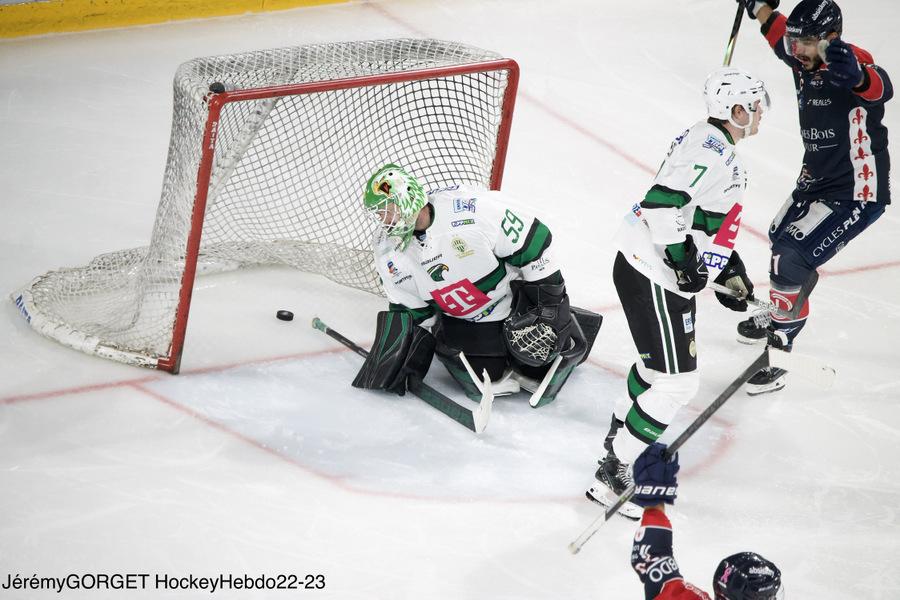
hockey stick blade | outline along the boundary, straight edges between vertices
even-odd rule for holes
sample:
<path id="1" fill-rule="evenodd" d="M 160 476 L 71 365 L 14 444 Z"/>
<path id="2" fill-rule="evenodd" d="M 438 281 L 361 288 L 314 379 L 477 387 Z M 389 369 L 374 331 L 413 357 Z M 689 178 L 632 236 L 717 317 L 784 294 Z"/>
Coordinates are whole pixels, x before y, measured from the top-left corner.
<path id="1" fill-rule="evenodd" d="M 554 360 L 550 368 L 545 375 L 537 389 L 533 393 L 529 401 L 530 406 L 533 408 L 537 407 L 542 397 L 564 357 L 560 354 Z"/>
<path id="2" fill-rule="evenodd" d="M 493 398 L 493 393 L 489 384 L 486 385 L 481 399 L 482 405 L 477 409 L 477 413 L 458 403 L 426 384 L 420 378 L 410 377 L 408 381 L 408 390 L 415 396 L 464 426 L 476 433 L 481 433 L 486 426 L 490 415 Z M 316 316 L 312 321 L 313 327 L 346 346 L 364 358 L 368 356 L 368 352 L 349 339 L 329 327 Z"/>
<path id="3" fill-rule="evenodd" d="M 837 373 L 834 368 L 824 364 L 812 357 L 776 349 L 769 347 L 769 366 L 783 369 L 792 375 L 796 375 L 810 382 L 822 390 L 827 390 L 832 388 Z"/>

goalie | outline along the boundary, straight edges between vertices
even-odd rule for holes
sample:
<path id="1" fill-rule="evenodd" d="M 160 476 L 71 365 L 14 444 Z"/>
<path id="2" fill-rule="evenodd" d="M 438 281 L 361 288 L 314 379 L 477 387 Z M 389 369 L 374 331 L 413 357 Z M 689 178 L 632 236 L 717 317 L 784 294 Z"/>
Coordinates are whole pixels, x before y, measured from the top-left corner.
<path id="1" fill-rule="evenodd" d="M 404 395 L 409 377 L 424 378 L 435 354 L 469 398 L 479 400 L 485 372 L 490 377 L 495 395 L 518 393 L 523 388 L 533 393 L 530 405 L 537 407 L 553 401 L 576 365 L 586 359 L 601 324 L 602 316 L 570 306 L 564 280 L 551 252 L 552 233 L 540 220 L 508 207 L 503 193 L 457 184 L 426 194 L 419 182 L 403 168 L 392 163 L 378 169 L 367 183 L 363 205 L 379 224 L 381 234 L 375 243 L 374 258 L 390 307 L 378 314 L 375 342 L 353 385 L 364 389 L 382 389 Z"/>

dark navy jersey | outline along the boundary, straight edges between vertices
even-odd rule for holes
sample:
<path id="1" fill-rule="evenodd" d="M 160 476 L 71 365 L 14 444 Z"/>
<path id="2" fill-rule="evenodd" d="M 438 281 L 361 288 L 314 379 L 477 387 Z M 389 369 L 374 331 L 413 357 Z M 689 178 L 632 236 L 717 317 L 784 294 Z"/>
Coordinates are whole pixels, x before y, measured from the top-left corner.
<path id="1" fill-rule="evenodd" d="M 644 585 L 645 600 L 710 600 L 710 596 L 701 590 L 684 581 L 673 555 L 673 537 L 671 524 L 664 512 L 654 508 L 644 509 L 642 521 L 634 539 L 631 558 L 632 566 Z"/>
<path id="2" fill-rule="evenodd" d="M 873 201 L 890 204 L 888 132 L 883 123 L 884 105 L 894 94 L 887 72 L 873 63 L 873 57 L 866 51 L 851 45 L 863 73 L 863 83 L 852 90 L 832 84 L 826 64 L 813 71 L 805 71 L 798 60 L 791 56 L 783 42 L 787 18 L 776 11 L 762 27 L 762 32 L 777 56 L 792 69 L 798 101 L 800 127 L 805 149 L 804 162 L 797 184 L 799 199 L 847 201 Z"/>

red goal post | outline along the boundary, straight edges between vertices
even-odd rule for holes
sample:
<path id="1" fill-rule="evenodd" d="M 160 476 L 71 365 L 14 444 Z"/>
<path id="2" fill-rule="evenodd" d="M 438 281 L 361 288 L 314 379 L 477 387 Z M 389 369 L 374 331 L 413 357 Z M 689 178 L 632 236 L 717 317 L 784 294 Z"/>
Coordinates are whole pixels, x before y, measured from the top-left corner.
<path id="1" fill-rule="evenodd" d="M 450 42 L 405 39 L 322 44 L 197 59 L 181 65 L 176 74 L 172 132 L 160 203 L 149 246 L 113 252 L 96 257 L 88 266 L 47 272 L 11 297 L 35 330 L 70 347 L 118 361 L 178 373 L 196 275 L 259 265 L 286 265 L 325 276 L 341 284 L 376 293 L 381 291 L 370 253 L 375 224 L 364 215 L 360 200 L 364 183 L 374 169 L 387 162 L 403 163 L 430 189 L 457 182 L 500 188 L 518 80 L 517 63 L 484 50 Z"/>

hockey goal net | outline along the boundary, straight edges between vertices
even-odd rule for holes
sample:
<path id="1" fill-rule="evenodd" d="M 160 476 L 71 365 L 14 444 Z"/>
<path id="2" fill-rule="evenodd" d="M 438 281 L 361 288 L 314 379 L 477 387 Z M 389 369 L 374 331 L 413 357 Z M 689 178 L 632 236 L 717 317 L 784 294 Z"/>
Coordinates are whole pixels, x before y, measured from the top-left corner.
<path id="1" fill-rule="evenodd" d="M 195 275 L 258 265 L 286 265 L 325 276 L 341 284 L 380 294 L 371 251 L 375 225 L 362 212 L 361 195 L 368 176 L 381 165 L 392 161 L 407 166 L 428 189 L 459 182 L 499 189 L 518 76 L 517 63 L 486 51 L 450 42 L 410 39 L 323 44 L 197 59 L 184 63 L 175 74 L 172 131 L 161 197 L 149 246 L 101 254 L 84 267 L 59 269 L 40 276 L 11 296 L 26 320 L 39 332 L 75 349 L 132 364 L 178 372 Z"/>

